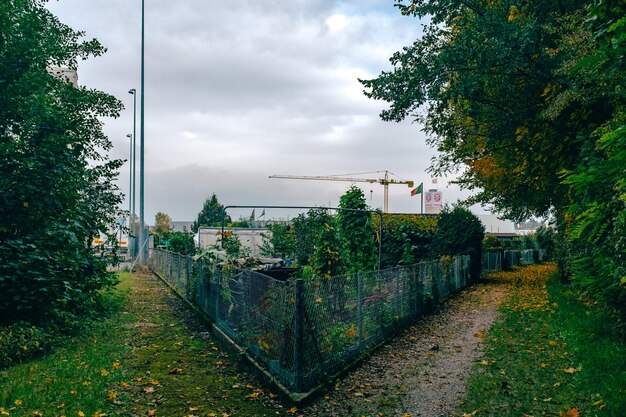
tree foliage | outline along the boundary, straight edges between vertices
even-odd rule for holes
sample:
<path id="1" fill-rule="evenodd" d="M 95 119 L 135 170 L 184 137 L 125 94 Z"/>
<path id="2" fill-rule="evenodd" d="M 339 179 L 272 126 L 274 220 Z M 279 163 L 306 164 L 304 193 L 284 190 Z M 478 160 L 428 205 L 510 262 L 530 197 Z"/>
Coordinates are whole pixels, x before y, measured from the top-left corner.
<path id="1" fill-rule="evenodd" d="M 427 259 L 432 255 L 431 250 L 432 239 L 437 226 L 437 217 L 430 217 L 419 215 L 410 215 L 406 214 L 400 215 L 387 213 L 383 215 L 383 224 L 382 243 L 383 247 L 382 256 L 382 264 L 383 268 L 395 266 L 399 264 L 412 264 Z"/>
<path id="2" fill-rule="evenodd" d="M 389 102 L 391 106 L 382 112 L 382 119 L 398 121 L 410 117 L 423 122 L 431 144 L 441 152 L 432 169 L 436 173 L 460 171 L 460 185 L 478 192 L 472 200 L 491 205 L 508 218 L 519 220 L 534 215 L 554 214 L 558 224 L 557 248 L 560 271 L 573 271 L 575 280 L 612 307 L 624 320 L 626 312 L 626 247 L 625 240 L 626 184 L 624 168 L 626 164 L 625 92 L 626 3 L 609 0 L 586 2 L 564 0 L 556 2 L 531 1 L 399 0 L 398 6 L 403 14 L 428 19 L 421 38 L 392 56 L 393 69 L 372 80 L 363 81 L 367 96 Z"/>
<path id="3" fill-rule="evenodd" d="M 108 159 L 106 152 L 113 146 L 104 133 L 99 117 L 118 117 L 122 104 L 110 95 L 83 87 L 76 88 L 63 77 L 53 76 L 49 71 L 50 66 L 61 66 L 76 69 L 78 60 L 103 54 L 104 49 L 95 39 L 83 41 L 84 33 L 76 31 L 63 24 L 44 7 L 45 2 L 37 0 L 8 0 L 0 3 L 0 123 L 0 267 L 0 323 L 24 320 L 40 322 L 72 317 L 92 310 L 102 289 L 115 283 L 115 275 L 106 272 L 107 260 L 96 256 L 91 246 L 92 240 L 101 233 L 110 233 L 109 241 L 115 242 L 116 219 L 123 215 L 117 208 L 122 201 L 114 181 L 122 161 Z"/>
<path id="4" fill-rule="evenodd" d="M 220 204 L 215 193 L 213 193 L 211 197 L 206 199 L 202 208 L 192 226 L 193 232 L 197 232 L 199 227 L 204 227 L 219 226 L 222 224 L 222 220 L 224 213 L 224 206 Z M 231 217 L 225 214 L 224 220 L 227 224 L 231 222 Z"/>
<path id="5" fill-rule="evenodd" d="M 451 209 L 446 207 L 439 216 L 437 227 L 433 240 L 433 252 L 439 256 L 470 255 L 470 274 L 473 281 L 480 279 L 482 255 L 482 244 L 484 237 L 484 227 L 476 215 L 472 213 L 467 209 L 460 206 L 456 206 Z"/>
<path id="6" fill-rule="evenodd" d="M 155 216 L 155 221 L 154 232 L 157 236 L 162 237 L 169 233 L 172 227 L 172 221 L 171 217 L 167 214 L 162 212 L 157 212 Z"/>
<path id="7" fill-rule="evenodd" d="M 189 233 L 181 232 L 169 232 L 164 236 L 167 242 L 167 249 L 173 252 L 179 253 L 185 255 L 192 255 L 196 254 L 196 246 L 193 238 L 193 234 Z"/>
<path id="8" fill-rule="evenodd" d="M 372 222 L 372 216 L 366 203 L 362 189 L 352 185 L 340 198 L 339 207 L 346 210 L 340 210 L 337 215 L 338 226 L 341 239 L 344 246 L 344 254 L 346 263 L 350 272 L 365 271 L 373 269 L 377 264 L 377 245 L 375 239 L 375 231 Z"/>

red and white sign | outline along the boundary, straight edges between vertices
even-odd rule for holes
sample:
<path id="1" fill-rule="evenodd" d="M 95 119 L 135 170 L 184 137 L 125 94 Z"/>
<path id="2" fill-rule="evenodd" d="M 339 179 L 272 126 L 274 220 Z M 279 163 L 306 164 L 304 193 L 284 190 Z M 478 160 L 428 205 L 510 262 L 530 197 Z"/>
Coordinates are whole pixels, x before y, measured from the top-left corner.
<path id="1" fill-rule="evenodd" d="M 441 208 L 442 206 L 442 193 L 439 191 L 429 191 L 425 193 L 425 208 Z"/>

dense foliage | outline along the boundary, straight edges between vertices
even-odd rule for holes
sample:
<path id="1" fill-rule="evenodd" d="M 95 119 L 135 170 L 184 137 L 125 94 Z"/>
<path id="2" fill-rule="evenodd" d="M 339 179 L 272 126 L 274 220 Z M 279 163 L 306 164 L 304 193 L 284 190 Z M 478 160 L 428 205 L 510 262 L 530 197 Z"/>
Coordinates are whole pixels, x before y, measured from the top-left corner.
<path id="1" fill-rule="evenodd" d="M 164 241 L 166 242 L 166 246 L 168 250 L 185 255 L 194 255 L 196 252 L 196 245 L 193 238 L 193 234 L 189 233 L 181 232 L 169 232 L 164 235 Z"/>
<path id="2" fill-rule="evenodd" d="M 363 81 L 369 97 L 388 101 L 391 106 L 380 115 L 385 119 L 398 121 L 410 116 L 423 123 L 432 143 L 441 153 L 433 168 L 435 174 L 461 170 L 459 184 L 478 191 L 473 200 L 491 205 L 504 216 L 517 220 L 533 215 L 552 214 L 557 219 L 559 263 L 562 274 L 573 271 L 575 281 L 595 294 L 617 314 L 626 315 L 626 175 L 623 168 L 626 164 L 625 93 L 626 3 L 607 0 L 597 0 L 592 3 L 569 0 L 550 2 L 536 0 L 525 1 L 399 0 L 398 5 L 403 14 L 428 19 L 421 38 L 391 57 L 394 70 L 382 73 L 377 79 Z"/>
<path id="3" fill-rule="evenodd" d="M 220 204 L 215 193 L 213 193 L 211 197 L 206 199 L 202 208 L 192 226 L 193 232 L 197 232 L 199 227 L 221 226 L 223 218 L 226 224 L 231 222 L 231 217 L 224 213 L 224 206 Z"/>
<path id="4" fill-rule="evenodd" d="M 439 256 L 450 256 L 462 254 L 470 256 L 470 273 L 471 279 L 475 281 L 480 278 L 482 257 L 482 244 L 484 237 L 484 227 L 476 215 L 472 213 L 467 209 L 460 206 L 456 206 L 451 209 L 446 207 L 439 216 L 438 224 L 433 239 L 433 252 Z"/>
<path id="5" fill-rule="evenodd" d="M 110 161 L 105 153 L 113 146 L 103 132 L 100 117 L 117 117 L 122 107 L 121 103 L 110 95 L 83 87 L 74 87 L 64 76 L 53 75 L 49 70 L 52 65 L 76 69 L 78 60 L 103 54 L 104 48 L 95 40 L 81 41 L 83 33 L 75 31 L 63 24 L 44 7 L 45 2 L 40 0 L 11 0 L 0 2 L 0 138 L 0 325 L 25 320 L 35 323 L 69 322 L 79 315 L 93 311 L 101 291 L 115 282 L 114 274 L 106 272 L 107 259 L 96 256 L 90 244 L 101 233 L 110 233 L 109 242 L 115 242 L 116 219 L 122 215 L 116 208 L 122 201 L 114 182 L 121 161 Z"/>
<path id="6" fill-rule="evenodd" d="M 373 270 L 378 263 L 377 244 L 375 240 L 375 231 L 372 222 L 372 216 L 366 203 L 362 189 L 352 185 L 340 198 L 339 207 L 347 210 L 340 210 L 337 214 L 338 227 L 344 250 L 345 261 L 349 271 L 352 272 Z"/>
<path id="7" fill-rule="evenodd" d="M 437 217 L 433 216 L 428 216 L 404 214 L 391 214 L 387 213 L 383 215 L 383 226 L 382 243 L 383 247 L 382 260 L 382 264 L 383 268 L 403 264 L 407 265 L 428 259 L 432 256 L 431 246 L 434 233 L 437 226 Z"/>

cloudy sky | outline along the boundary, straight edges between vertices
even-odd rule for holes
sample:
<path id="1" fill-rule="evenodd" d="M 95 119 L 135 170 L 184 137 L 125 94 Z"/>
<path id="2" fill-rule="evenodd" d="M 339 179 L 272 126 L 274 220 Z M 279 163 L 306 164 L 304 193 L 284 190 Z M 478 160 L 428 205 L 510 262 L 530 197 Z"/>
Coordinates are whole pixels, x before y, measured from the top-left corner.
<path id="1" fill-rule="evenodd" d="M 402 178 L 431 185 L 426 170 L 434 153 L 425 143 L 421 127 L 408 121 L 400 124 L 380 121 L 378 114 L 385 104 L 365 98 L 357 78 L 372 78 L 390 67 L 389 56 L 421 35 L 417 19 L 401 16 L 391 0 L 179 0 L 147 0 L 145 15 L 145 219 L 151 224 L 157 211 L 167 212 L 174 220 L 194 220 L 205 198 L 215 192 L 222 203 L 236 205 L 335 205 L 350 183 L 269 179 L 271 174 L 326 175 L 388 170 Z M 140 87 L 140 52 L 141 0 L 53 0 L 47 6 L 65 23 L 97 39 L 109 49 L 105 55 L 79 64 L 79 84 L 111 93 L 123 101 L 126 109 L 119 119 L 105 120 L 105 129 L 115 146 L 110 156 L 127 159 L 129 150 L 126 135 L 133 130 L 133 104 L 128 89 Z M 419 212 L 419 197 L 410 197 L 410 189 L 403 185 L 389 186 L 391 212 Z M 371 207 L 382 207 L 383 186 L 360 183 Z M 442 179 L 438 181 L 447 203 L 467 195 Z M 129 165 L 125 165 L 119 175 L 120 187 L 125 194 L 129 187 Z M 268 217 L 291 214 L 267 211 Z M 364 177 L 377 178 L 384 174 L 371 174 Z"/>

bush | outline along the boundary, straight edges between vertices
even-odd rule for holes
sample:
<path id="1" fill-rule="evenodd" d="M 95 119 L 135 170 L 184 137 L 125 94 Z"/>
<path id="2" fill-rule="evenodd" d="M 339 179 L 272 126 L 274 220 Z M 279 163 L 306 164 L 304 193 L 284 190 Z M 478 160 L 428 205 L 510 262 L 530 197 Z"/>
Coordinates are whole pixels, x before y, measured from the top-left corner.
<path id="1" fill-rule="evenodd" d="M 447 206 L 439 216 L 438 224 L 433 239 L 433 252 L 439 256 L 470 255 L 470 276 L 472 281 L 478 281 L 481 273 L 482 253 L 482 244 L 484 237 L 484 227 L 476 215 L 472 213 L 467 209 L 460 206 L 455 206 L 450 210 Z"/>
<path id="2" fill-rule="evenodd" d="M 400 215 L 387 213 L 383 215 L 383 222 L 382 245 L 383 246 L 382 261 L 383 268 L 391 267 L 400 264 L 412 264 L 428 258 L 432 256 L 431 246 L 437 223 L 437 217 L 425 216 L 421 215 L 405 214 Z M 374 223 L 378 226 L 378 222 Z"/>
<path id="3" fill-rule="evenodd" d="M 27 323 L 21 322 L 0 329 L 0 369 L 4 369 L 32 358 L 42 355 L 48 351 L 52 344 L 52 339 L 50 335 L 39 327 L 32 326 Z"/>

